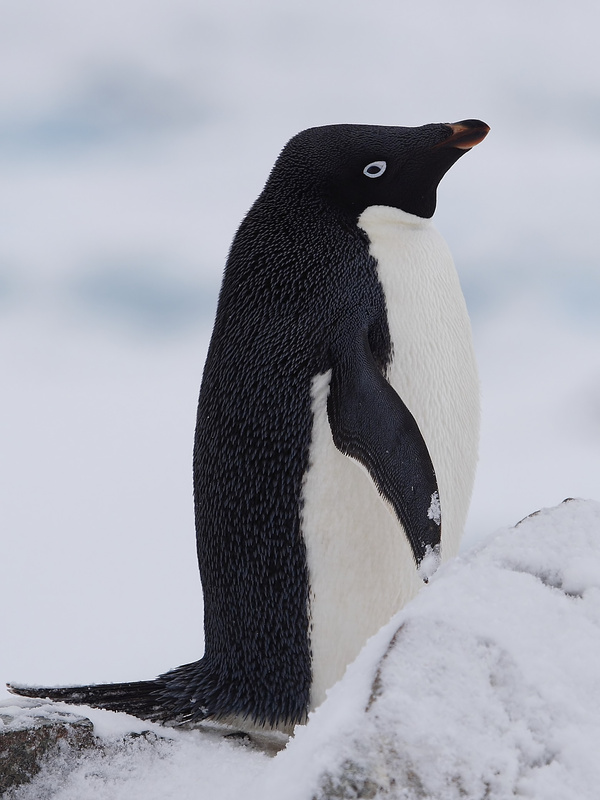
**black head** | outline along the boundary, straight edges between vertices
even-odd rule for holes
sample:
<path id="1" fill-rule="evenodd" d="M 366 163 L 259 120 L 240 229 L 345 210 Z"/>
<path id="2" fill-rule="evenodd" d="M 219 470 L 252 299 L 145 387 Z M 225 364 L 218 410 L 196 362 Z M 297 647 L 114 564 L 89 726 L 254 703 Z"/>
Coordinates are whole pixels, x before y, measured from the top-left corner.
<path id="1" fill-rule="evenodd" d="M 466 120 L 452 124 L 432 124 L 414 128 L 406 127 L 351 125 L 334 125 L 312 128 L 299 133 L 286 145 L 273 170 L 268 186 L 307 195 L 316 194 L 355 220 L 367 207 L 374 205 L 392 206 L 424 218 L 430 218 L 435 211 L 437 186 L 448 169 L 468 150 L 483 140 L 490 128 L 478 120 Z"/>

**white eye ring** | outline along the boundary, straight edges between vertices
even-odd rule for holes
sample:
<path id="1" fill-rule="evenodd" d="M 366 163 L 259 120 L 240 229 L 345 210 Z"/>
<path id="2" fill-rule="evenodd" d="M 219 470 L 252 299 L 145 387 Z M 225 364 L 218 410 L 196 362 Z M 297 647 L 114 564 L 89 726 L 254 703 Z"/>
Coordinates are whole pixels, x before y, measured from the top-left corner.
<path id="1" fill-rule="evenodd" d="M 369 164 L 364 168 L 363 173 L 366 176 L 370 178 L 378 178 L 385 172 L 387 165 L 385 161 L 374 161 Z"/>

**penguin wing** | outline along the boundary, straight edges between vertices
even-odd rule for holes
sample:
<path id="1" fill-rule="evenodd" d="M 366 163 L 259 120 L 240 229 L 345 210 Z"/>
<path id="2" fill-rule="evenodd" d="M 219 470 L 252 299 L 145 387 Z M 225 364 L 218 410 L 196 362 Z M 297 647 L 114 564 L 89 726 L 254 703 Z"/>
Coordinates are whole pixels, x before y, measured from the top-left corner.
<path id="1" fill-rule="evenodd" d="M 398 394 L 385 379 L 375 361 L 365 331 L 355 348 L 344 348 L 344 355 L 334 360 L 328 400 L 328 415 L 334 443 L 342 453 L 356 460 L 366 468 L 381 495 L 390 505 L 405 530 L 418 566 L 429 552 L 439 553 L 441 534 L 441 519 L 438 488 L 433 465 L 425 441 L 413 416 Z"/>

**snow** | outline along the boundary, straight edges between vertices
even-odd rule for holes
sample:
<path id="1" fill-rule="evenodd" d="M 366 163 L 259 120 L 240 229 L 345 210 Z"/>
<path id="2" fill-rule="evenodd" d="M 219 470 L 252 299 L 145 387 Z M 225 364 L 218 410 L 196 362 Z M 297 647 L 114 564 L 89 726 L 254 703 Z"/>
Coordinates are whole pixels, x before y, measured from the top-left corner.
<path id="1" fill-rule="evenodd" d="M 436 572 L 440 565 L 441 561 L 440 546 L 433 547 L 427 546 L 425 554 L 417 569 L 419 577 L 426 583 L 430 580 L 431 576 Z"/>
<path id="2" fill-rule="evenodd" d="M 596 756 L 600 732 L 600 502 L 573 500 L 528 518 L 514 528 L 500 531 L 478 549 L 440 568 L 426 589 L 365 647 L 360 656 L 289 746 L 267 768 L 255 797 L 278 797 L 290 800 L 314 797 L 324 776 L 333 776 L 333 786 L 350 762 L 354 778 L 370 774 L 384 789 L 394 775 L 397 795 L 405 798 L 432 797 L 441 800 L 460 798 L 595 798 L 600 779 L 600 766 Z M 370 692 L 382 658 L 374 692 Z"/>
<path id="3" fill-rule="evenodd" d="M 138 721 L 125 715 L 86 709 L 85 714 L 94 722 L 94 733 L 102 738 L 103 750 L 84 752 L 80 757 L 64 751 L 40 772 L 32 782 L 14 790 L 10 800 L 39 800 L 46 797 L 55 800 L 80 800 L 88 797 L 97 800 L 138 800 L 165 800 L 190 797 L 237 797 L 243 794 L 247 785 L 260 775 L 269 759 L 266 754 L 249 748 L 244 742 L 230 741 L 209 732 L 187 731 L 181 732 Z M 37 716 L 60 719 L 60 715 L 48 705 L 38 711 Z M 151 731 L 146 735 L 129 738 L 125 744 L 117 742 L 126 733 L 140 733 Z M 62 704 L 57 704 L 59 710 L 74 710 Z M 30 720 L 36 716 L 30 711 L 23 716 Z"/>
<path id="4" fill-rule="evenodd" d="M 167 729 L 109 712 L 89 710 L 97 735 L 110 743 L 128 731 L 152 730 L 160 741 L 141 738 L 103 754 L 85 755 L 77 762 L 57 761 L 15 795 L 15 799 L 96 797 L 116 799 L 130 797 L 234 797 L 241 791 L 249 798 L 279 797 L 283 800 L 311 800 L 325 787 L 340 792 L 346 780 L 385 792 L 391 788 L 406 800 L 435 796 L 436 800 L 501 800 L 510 797 L 595 799 L 600 778 L 597 750 L 600 735 L 600 502 L 569 499 L 554 509 L 544 509 L 511 528 L 500 530 L 467 554 L 440 567 L 425 589 L 370 641 L 305 726 L 299 726 L 286 748 L 272 758 L 242 740 L 223 740 L 214 732 Z M 46 705 L 36 713 L 51 716 L 70 709 L 67 705 Z M 30 701 L 18 700 L 26 717 L 34 713 Z"/>
<path id="5" fill-rule="evenodd" d="M 441 510 L 439 496 L 437 491 L 432 494 L 431 499 L 430 506 L 427 513 L 428 518 L 433 520 L 437 524 L 439 525 L 441 521 Z"/>
<path id="6" fill-rule="evenodd" d="M 570 496 L 597 498 L 600 469 L 600 230 L 596 218 L 600 169 L 597 41 L 600 7 L 592 1 L 487 4 L 465 0 L 460 10 L 440 0 L 425 0 L 410 7 L 388 0 L 338 3 L 334 0 L 213 4 L 188 0 L 108 0 L 95 8 L 70 0 L 4 3 L 0 39 L 0 357 L 2 376 L 0 431 L 0 572 L 5 601 L 0 611 L 0 681 L 56 684 L 144 679 L 201 656 L 202 600 L 195 559 L 190 465 L 196 400 L 222 268 L 234 230 L 257 195 L 283 143 L 301 128 L 338 121 L 411 125 L 478 116 L 492 126 L 491 135 L 453 168 L 441 184 L 435 222 L 453 251 L 470 309 L 482 384 L 483 424 L 479 469 L 462 553 L 499 528 Z M 593 690 L 584 666 L 565 661 L 571 651 L 582 654 L 591 620 L 573 621 L 573 606 L 591 609 L 596 559 L 582 551 L 560 572 L 561 547 L 547 545 L 517 558 L 535 572 L 544 566 L 582 601 L 557 593 L 550 617 L 540 615 L 540 632 L 565 644 L 554 660 L 542 664 L 519 725 L 509 725 L 495 753 L 524 796 L 554 796 L 538 782 L 570 775 L 574 786 L 562 796 L 591 797 L 594 696 L 582 707 L 577 682 Z M 155 760 L 146 746 L 74 773 L 71 789 L 49 774 L 46 795 L 61 791 L 85 797 L 234 797 L 256 778 L 276 785 L 278 764 L 293 764 L 305 786 L 301 752 L 318 733 L 312 722 L 274 762 L 242 746 L 180 731 Z M 544 585 L 525 574 L 490 566 L 489 601 L 506 580 L 521 599 L 523 623 L 549 602 Z M 557 759 L 528 775 L 517 771 L 539 744 L 532 720 L 535 703 L 555 720 Z M 479 629 L 462 643 L 473 663 L 462 667 L 490 701 L 491 736 L 498 734 L 503 707 L 483 686 Z M 491 770 L 484 730 L 462 774 L 471 787 Z M 437 596 L 459 566 L 463 578 L 482 568 L 466 560 L 437 573 L 416 602 Z M 351 732 L 355 707 L 351 704 L 327 712 L 333 730 Z M 548 542 L 573 527 L 565 518 L 546 517 Z M 505 666 L 506 685 L 525 669 L 518 660 Z M 500 636 L 501 610 L 480 621 Z M 435 722 L 447 731 L 456 709 L 448 696 L 447 718 Z M 461 653 L 446 642 L 448 657 L 458 667 Z M 558 684 L 573 706 L 559 703 L 553 692 Z M 416 659 L 425 646 L 412 627 Z M 425 615 L 429 636 L 444 638 Z M 500 637 L 513 656 L 521 647 Z M 369 699 L 364 672 L 359 696 Z M 372 647 L 362 663 L 375 664 Z"/>

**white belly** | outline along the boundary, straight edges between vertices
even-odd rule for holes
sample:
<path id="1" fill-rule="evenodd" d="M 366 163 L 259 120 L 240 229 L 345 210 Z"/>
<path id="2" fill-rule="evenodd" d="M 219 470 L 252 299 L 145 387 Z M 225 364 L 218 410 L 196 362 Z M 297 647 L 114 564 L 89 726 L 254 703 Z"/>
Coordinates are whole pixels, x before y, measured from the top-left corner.
<path id="1" fill-rule="evenodd" d="M 437 476 L 442 514 L 442 559 L 456 555 L 468 510 L 476 464 L 479 427 L 479 388 L 467 309 L 448 247 L 430 222 L 390 207 L 372 206 L 359 217 L 359 225 L 368 235 L 384 291 L 393 352 L 387 378 L 415 417 L 429 450 Z M 326 410 L 330 372 L 313 379 L 313 427 L 309 469 L 305 478 L 302 528 L 307 550 L 310 586 L 313 681 L 310 705 L 320 705 L 327 689 L 340 679 L 367 640 L 424 585 L 416 572 L 413 555 L 401 525 L 379 495 L 365 469 L 340 453 L 333 443 Z"/>

